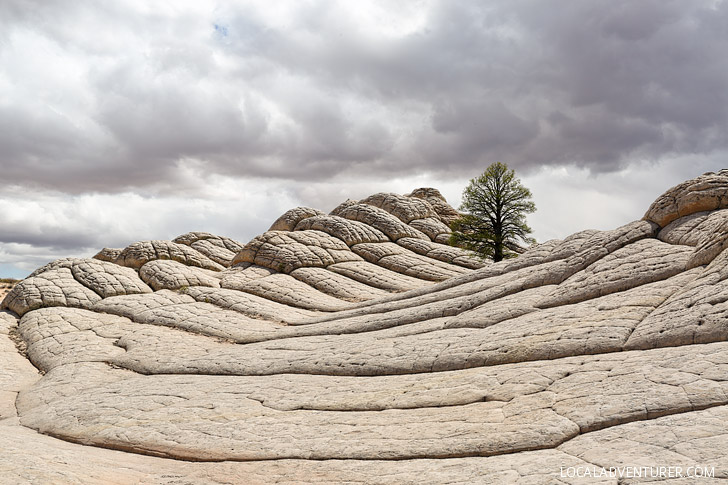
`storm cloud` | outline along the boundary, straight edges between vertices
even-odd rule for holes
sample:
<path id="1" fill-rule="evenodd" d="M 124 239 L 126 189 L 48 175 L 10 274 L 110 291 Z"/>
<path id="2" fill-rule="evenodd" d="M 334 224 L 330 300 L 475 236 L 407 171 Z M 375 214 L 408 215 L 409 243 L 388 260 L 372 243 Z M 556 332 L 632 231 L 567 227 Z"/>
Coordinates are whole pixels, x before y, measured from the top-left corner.
<path id="1" fill-rule="evenodd" d="M 707 154 L 728 148 L 726 86 L 728 82 L 728 2 L 655 0 L 451 2 L 343 2 L 324 1 L 226 4 L 211 9 L 174 2 L 152 8 L 142 3 L 38 2 L 34 8 L 23 2 L 3 2 L 4 32 L 1 50 L 5 99 L 0 110 L 0 158 L 6 183 L 37 185 L 70 192 L 121 191 L 148 186 L 174 186 L 180 163 L 202 164 L 205 172 L 228 176 L 318 180 L 344 175 L 389 176 L 424 171 L 459 177 L 498 159 L 520 169 L 571 164 L 597 172 L 614 171 L 637 161 L 655 161 L 666 155 Z"/>
<path id="2" fill-rule="evenodd" d="M 188 198 L 216 203 L 221 186 L 238 188 L 240 200 L 266 193 L 281 204 L 295 202 L 324 207 L 345 191 L 360 192 L 365 187 L 401 187 L 422 176 L 435 185 L 463 183 L 494 161 L 503 161 L 523 175 L 557 174 L 561 167 L 579 171 L 581 180 L 664 166 L 665 159 L 716 170 L 728 150 L 728 2 L 711 0 L 606 0 L 392 1 L 162 2 L 75 2 L 7 0 L 0 3 L 0 209 L 36 207 L 35 195 L 78 209 L 88 197 L 118 196 L 109 208 L 135 194 L 169 215 L 173 206 Z M 86 224 L 65 223 L 59 211 L 45 211 L 55 219 L 38 225 L 1 220 L 0 243 L 79 250 L 101 242 Z M 263 228 L 261 223 L 232 231 L 246 238 Z M 140 225 L 127 233 L 104 230 L 116 241 L 144 229 Z M 222 209 L 215 209 L 214 221 L 223 221 Z M 662 174 L 655 178 L 672 182 L 676 177 Z"/>

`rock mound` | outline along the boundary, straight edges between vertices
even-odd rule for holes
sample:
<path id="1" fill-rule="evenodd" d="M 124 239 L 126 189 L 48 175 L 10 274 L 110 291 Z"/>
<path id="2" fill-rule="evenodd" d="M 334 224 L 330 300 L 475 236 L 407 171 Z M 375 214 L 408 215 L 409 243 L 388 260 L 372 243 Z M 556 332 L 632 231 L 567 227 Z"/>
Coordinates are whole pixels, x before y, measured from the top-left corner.
<path id="1" fill-rule="evenodd" d="M 360 201 L 346 201 L 329 214 L 301 207 L 283 214 L 267 232 L 246 243 L 196 231 L 168 241 L 144 241 L 122 249 L 104 249 L 93 259 L 64 259 L 45 266 L 16 286 L 1 303 L 0 352 L 5 373 L 0 373 L 0 464 L 12 481 L 200 483 L 581 483 L 581 479 L 562 472 L 586 467 L 713 466 L 716 478 L 728 479 L 728 459 L 723 447 L 728 433 L 728 317 L 728 171 L 690 180 L 664 193 L 642 219 L 610 231 L 587 231 L 532 247 L 518 258 L 488 265 L 464 251 L 444 245 L 455 212 L 435 189 L 419 189 L 408 195 L 376 194 Z M 618 483 L 607 475 L 588 483 Z M 83 459 L 75 443 L 84 444 Z"/>

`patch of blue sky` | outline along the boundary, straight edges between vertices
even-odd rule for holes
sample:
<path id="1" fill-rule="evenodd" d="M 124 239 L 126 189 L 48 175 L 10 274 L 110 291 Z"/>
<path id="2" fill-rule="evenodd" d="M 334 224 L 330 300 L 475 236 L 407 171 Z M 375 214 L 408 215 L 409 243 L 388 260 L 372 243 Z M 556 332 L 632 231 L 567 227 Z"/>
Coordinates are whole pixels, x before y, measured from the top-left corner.
<path id="1" fill-rule="evenodd" d="M 229 32 L 227 27 L 223 25 L 215 23 L 213 25 L 216 32 L 217 33 L 223 37 L 227 37 Z"/>
<path id="2" fill-rule="evenodd" d="M 28 276 L 29 272 L 25 270 L 18 268 L 13 265 L 0 263 L 0 278 L 9 278 L 22 279 Z"/>

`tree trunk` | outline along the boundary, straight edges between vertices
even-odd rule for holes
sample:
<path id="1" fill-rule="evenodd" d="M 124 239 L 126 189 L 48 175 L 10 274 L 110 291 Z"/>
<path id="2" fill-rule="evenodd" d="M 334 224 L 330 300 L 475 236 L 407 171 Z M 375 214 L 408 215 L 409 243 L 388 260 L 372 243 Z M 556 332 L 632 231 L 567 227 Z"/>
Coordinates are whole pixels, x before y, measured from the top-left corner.
<path id="1" fill-rule="evenodd" d="M 494 249 L 493 260 L 494 262 L 498 262 L 502 260 L 503 258 L 503 245 L 500 241 L 496 241 L 495 244 Z"/>

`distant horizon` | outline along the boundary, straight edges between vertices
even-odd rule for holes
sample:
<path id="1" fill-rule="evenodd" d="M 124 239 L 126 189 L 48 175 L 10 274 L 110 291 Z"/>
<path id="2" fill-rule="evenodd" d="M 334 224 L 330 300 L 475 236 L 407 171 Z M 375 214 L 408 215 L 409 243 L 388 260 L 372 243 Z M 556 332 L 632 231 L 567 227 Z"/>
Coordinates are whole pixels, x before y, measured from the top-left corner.
<path id="1" fill-rule="evenodd" d="M 628 185 L 622 188 L 622 195 L 628 194 L 626 198 L 621 199 L 615 194 L 610 202 L 608 194 L 600 193 L 592 188 L 582 187 L 582 190 L 589 193 L 595 200 L 581 208 L 564 206 L 567 202 L 563 196 L 559 196 L 558 191 L 553 192 L 553 187 L 550 187 L 551 191 L 547 192 L 546 191 L 547 187 L 543 187 L 541 184 L 549 185 L 557 175 L 553 175 L 544 183 L 543 179 L 536 178 L 528 179 L 524 179 L 527 186 L 529 186 L 529 179 L 533 183 L 539 184 L 535 190 L 537 194 L 545 192 L 550 194 L 552 198 L 542 198 L 542 202 L 547 204 L 548 210 L 555 211 L 566 208 L 572 211 L 576 211 L 581 210 L 582 215 L 596 205 L 613 204 L 615 211 L 611 214 L 607 214 L 605 219 L 614 221 L 613 226 L 602 224 L 578 228 L 568 233 L 559 236 L 543 238 L 538 236 L 544 233 L 551 233 L 555 231 L 546 227 L 540 222 L 537 216 L 538 212 L 529 217 L 529 223 L 532 227 L 536 236 L 537 243 L 541 243 L 551 239 L 562 239 L 574 233 L 582 230 L 593 229 L 608 230 L 641 218 L 643 214 L 649 207 L 653 200 L 673 186 L 684 180 L 679 180 L 659 192 L 655 193 L 654 197 L 644 206 L 644 210 L 640 214 L 630 218 L 625 209 L 635 204 L 640 200 L 646 200 L 648 195 L 655 190 L 646 190 L 644 193 L 636 192 L 631 193 Z M 5 273 L 0 273 L 0 278 L 7 278 L 22 279 L 26 277 L 33 271 L 44 264 L 52 261 L 52 258 L 27 271 L 22 268 L 13 268 Z M 143 240 L 162 239 L 166 239 L 170 240 L 187 232 L 199 231 L 208 232 L 202 228 L 190 228 L 189 230 L 165 237 L 161 238 L 156 237 L 146 238 L 130 238 L 128 244 L 118 247 L 122 248 L 129 244 Z M 236 239 L 242 243 L 246 243 L 251 239 L 267 230 L 270 225 L 281 215 L 286 211 L 282 211 L 278 216 L 274 217 L 262 225 L 263 229 L 244 240 Z M 77 254 L 64 257 L 86 257 L 90 258 L 104 247 L 116 247 L 109 245 L 96 248 L 89 248 L 90 251 L 85 254 Z M 570 179 L 569 181 L 572 185 L 574 181 L 571 177 L 565 170 L 561 175 L 562 179 Z M 573 194 L 574 187 L 569 188 L 569 184 L 564 184 L 568 194 Z M 603 178 L 596 178 L 592 179 L 592 184 L 598 184 Z M 338 203 L 324 209 L 327 213 L 334 208 Z M 634 186 L 639 185 L 640 180 L 632 180 Z M 374 193 L 369 193 L 356 198 L 358 199 L 363 198 Z M 644 181 L 644 186 L 650 186 L 650 189 L 656 188 Z M 229 234 L 215 233 L 217 235 L 231 237 Z M 697 177 L 705 171 L 695 174 Z M 419 187 L 413 187 L 409 192 Z M 289 209 L 300 206 L 291 206 Z M 717 172 L 719 169 L 709 171 Z M 341 199 L 339 203 L 344 201 L 346 199 Z M 452 204 L 451 199 L 447 202 Z M 550 217 L 557 219 L 553 215 Z M 626 184 L 625 180 L 621 182 Z M 561 221 L 567 224 L 567 221 Z M 457 199 L 459 202 L 459 195 Z"/>
<path id="2" fill-rule="evenodd" d="M 328 211 L 347 198 L 362 198 L 377 192 L 407 193 L 423 185 L 438 188 L 456 209 L 467 182 L 496 160 L 508 164 L 532 191 L 538 211 L 527 218 L 538 241 L 564 237 L 583 229 L 610 229 L 642 217 L 652 201 L 671 186 L 709 171 L 724 169 L 728 151 L 728 60 L 727 1 L 680 2 L 588 0 L 564 10 L 545 2 L 500 0 L 492 2 L 406 1 L 239 2 L 234 5 L 186 1 L 165 5 L 7 1 L 0 4 L 0 84 L 5 95 L 0 117 L 0 277 L 22 278 L 44 263 L 63 257 L 90 257 L 103 247 L 123 247 L 138 240 L 169 239 L 190 231 L 207 231 L 245 242 L 266 230 L 281 213 L 300 205 Z"/>

